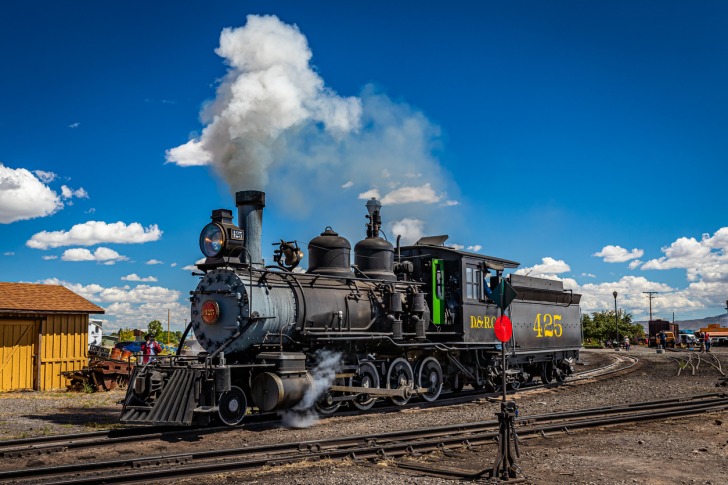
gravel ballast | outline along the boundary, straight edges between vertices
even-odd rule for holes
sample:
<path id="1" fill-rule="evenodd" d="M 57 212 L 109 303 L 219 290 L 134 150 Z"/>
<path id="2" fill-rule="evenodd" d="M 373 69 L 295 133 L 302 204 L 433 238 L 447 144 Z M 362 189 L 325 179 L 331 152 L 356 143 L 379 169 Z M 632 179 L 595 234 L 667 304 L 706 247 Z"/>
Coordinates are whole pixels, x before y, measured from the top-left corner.
<path id="1" fill-rule="evenodd" d="M 603 484 L 634 483 L 651 484 L 728 483 L 728 413 L 722 412 L 693 417 L 599 428 L 521 441 L 520 474 L 533 483 L 586 483 Z M 715 388 L 722 374 L 704 360 L 693 376 L 689 367 L 676 376 L 679 368 L 673 353 L 656 354 L 655 350 L 634 346 L 628 354 L 640 358 L 639 364 L 629 374 L 617 374 L 604 380 L 581 382 L 514 395 L 521 416 L 679 397 L 720 391 L 727 388 Z M 238 428 L 223 435 L 203 436 L 198 442 L 164 443 L 163 452 L 179 452 L 195 449 L 216 449 L 284 442 L 432 427 L 494 419 L 500 405 L 483 398 L 466 404 L 428 409 L 417 408 L 378 414 L 326 417 L 304 429 L 292 429 L 276 426 L 261 430 Z M 0 439 L 73 433 L 118 427 L 119 401 L 124 395 L 123 390 L 105 393 L 0 393 Z M 400 483 L 452 483 L 452 480 L 423 476 L 396 467 L 396 462 L 384 461 L 377 464 L 361 464 L 350 461 L 287 465 L 247 474 L 227 474 L 215 478 L 218 483 L 320 483 L 324 484 L 353 483 L 381 484 Z M 434 460 L 444 466 L 467 469 L 491 468 L 495 454 L 492 447 L 470 451 L 460 458 L 448 458 L 435 453 L 416 458 L 425 462 Z M 612 350 L 583 351 L 582 363 L 576 371 L 611 360 L 613 355 L 625 355 Z M 728 348 L 715 348 L 713 353 L 728 369 Z M 159 445 L 150 445 L 149 454 L 161 453 Z M 43 458 L 48 465 L 55 464 L 56 457 Z M 105 453 L 120 455 L 125 452 L 122 448 Z"/>

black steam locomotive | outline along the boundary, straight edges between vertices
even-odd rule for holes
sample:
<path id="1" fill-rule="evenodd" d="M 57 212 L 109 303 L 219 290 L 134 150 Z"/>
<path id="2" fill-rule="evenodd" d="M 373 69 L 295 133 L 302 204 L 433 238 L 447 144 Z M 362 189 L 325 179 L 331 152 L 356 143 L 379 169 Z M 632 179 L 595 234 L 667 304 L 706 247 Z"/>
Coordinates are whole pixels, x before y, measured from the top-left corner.
<path id="1" fill-rule="evenodd" d="M 262 213 L 266 194 L 256 191 L 245 191 L 235 194 L 240 226 L 233 225 L 231 210 L 215 210 L 200 236 L 200 246 L 207 259 L 197 266 L 203 273 L 195 291 L 191 292 L 191 321 L 184 336 L 191 330 L 205 351 L 193 356 L 175 355 L 135 367 L 124 402 L 121 422 L 174 425 L 205 424 L 216 418 L 228 425 L 237 425 L 253 407 L 260 411 L 315 409 L 319 413 L 332 413 L 344 404 L 367 410 L 380 398 L 402 406 L 415 396 L 427 401 L 436 400 L 443 390 L 457 392 L 466 385 L 491 391 L 498 389 L 503 380 L 513 389 L 537 376 L 544 382 L 561 381 L 571 373 L 581 345 L 580 295 L 564 290 L 561 282 L 511 274 L 506 279 L 517 294 L 507 311 L 513 323 L 513 337 L 506 344 L 508 362 L 504 370 L 494 327 L 499 308 L 489 297 L 503 277 L 503 271 L 518 267 L 518 262 L 465 252 L 444 246 L 447 236 L 427 237 L 412 246 L 395 247 L 380 236 L 380 203 L 374 199 L 367 202 L 367 237 L 355 245 L 353 266 L 350 260 L 351 243 L 328 227 L 308 244 L 308 268 L 304 273 L 296 267 L 303 255 L 296 243 L 282 240 L 274 256 L 277 266 L 264 266 L 261 248 Z"/>

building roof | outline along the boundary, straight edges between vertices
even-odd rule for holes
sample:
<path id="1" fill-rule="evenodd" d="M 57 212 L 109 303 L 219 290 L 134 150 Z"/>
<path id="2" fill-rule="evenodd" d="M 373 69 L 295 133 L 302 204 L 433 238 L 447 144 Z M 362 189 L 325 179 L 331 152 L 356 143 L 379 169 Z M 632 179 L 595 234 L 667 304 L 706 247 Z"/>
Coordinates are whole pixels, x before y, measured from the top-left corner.
<path id="1" fill-rule="evenodd" d="M 0 311 L 13 312 L 68 313 L 104 314 L 104 309 L 94 304 L 63 286 L 57 285 L 0 282 Z"/>

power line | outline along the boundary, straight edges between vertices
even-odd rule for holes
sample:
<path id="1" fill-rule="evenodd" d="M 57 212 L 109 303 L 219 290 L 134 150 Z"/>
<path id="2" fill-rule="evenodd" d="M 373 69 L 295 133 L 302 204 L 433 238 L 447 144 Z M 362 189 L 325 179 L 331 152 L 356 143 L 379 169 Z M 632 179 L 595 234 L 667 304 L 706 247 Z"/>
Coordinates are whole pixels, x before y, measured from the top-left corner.
<path id="1" fill-rule="evenodd" d="M 656 291 L 646 291 L 642 293 L 649 295 L 648 296 L 649 300 L 649 315 L 650 313 L 649 321 L 652 322 L 652 299 L 655 297 L 653 296 L 659 293 Z"/>

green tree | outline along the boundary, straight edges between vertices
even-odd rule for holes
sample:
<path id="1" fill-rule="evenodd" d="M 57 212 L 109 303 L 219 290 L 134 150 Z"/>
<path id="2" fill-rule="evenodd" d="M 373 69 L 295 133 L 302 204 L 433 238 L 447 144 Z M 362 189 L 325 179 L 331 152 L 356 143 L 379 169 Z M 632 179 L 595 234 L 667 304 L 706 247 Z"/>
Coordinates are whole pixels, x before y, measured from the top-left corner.
<path id="1" fill-rule="evenodd" d="M 163 326 L 161 322 L 157 320 L 154 320 L 148 323 L 148 333 L 152 335 L 156 339 L 161 341 L 161 338 L 164 333 Z"/>
<path id="2" fill-rule="evenodd" d="M 169 332 L 169 338 L 167 330 L 161 333 L 161 342 L 166 344 L 169 340 L 170 345 L 176 345 L 180 342 L 182 335 L 182 331 L 173 331 Z"/>
<path id="3" fill-rule="evenodd" d="M 119 342 L 126 341 L 131 341 L 135 340 L 133 330 L 127 328 L 125 329 L 120 329 L 118 333 L 118 340 Z"/>
<path id="4" fill-rule="evenodd" d="M 644 331 L 641 325 L 632 323 L 633 316 L 627 312 L 619 311 L 616 318 L 617 324 L 615 326 L 615 313 L 612 309 L 611 311 L 593 312 L 591 316 L 587 315 L 583 315 L 583 327 L 584 339 L 594 341 L 602 342 L 606 340 L 612 341 L 617 338 L 617 326 L 619 329 L 619 337 L 620 341 L 629 336 L 631 342 L 644 335 Z"/>

